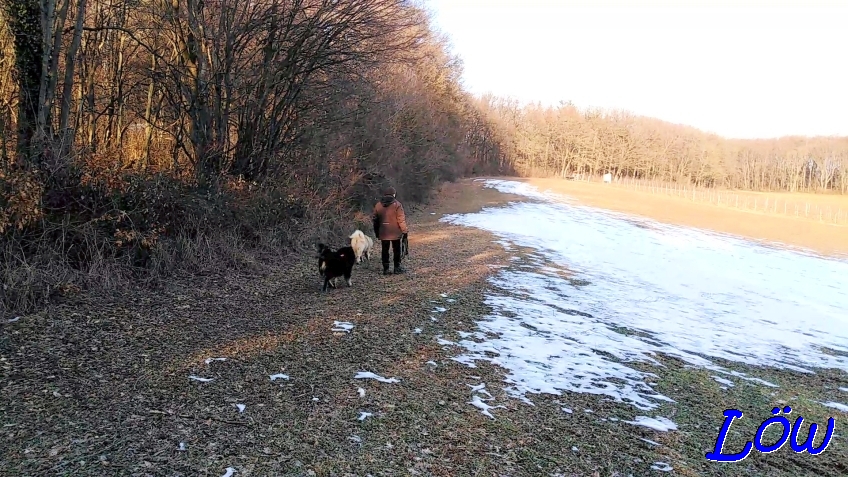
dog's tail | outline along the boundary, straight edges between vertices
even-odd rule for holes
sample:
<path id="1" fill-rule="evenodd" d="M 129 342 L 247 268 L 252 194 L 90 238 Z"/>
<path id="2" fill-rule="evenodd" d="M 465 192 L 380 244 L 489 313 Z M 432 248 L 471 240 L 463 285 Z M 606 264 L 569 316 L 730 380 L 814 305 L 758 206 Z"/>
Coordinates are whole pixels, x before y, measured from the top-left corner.
<path id="1" fill-rule="evenodd" d="M 348 237 L 351 239 L 352 239 L 360 235 L 364 235 L 363 232 L 357 229 Z"/>

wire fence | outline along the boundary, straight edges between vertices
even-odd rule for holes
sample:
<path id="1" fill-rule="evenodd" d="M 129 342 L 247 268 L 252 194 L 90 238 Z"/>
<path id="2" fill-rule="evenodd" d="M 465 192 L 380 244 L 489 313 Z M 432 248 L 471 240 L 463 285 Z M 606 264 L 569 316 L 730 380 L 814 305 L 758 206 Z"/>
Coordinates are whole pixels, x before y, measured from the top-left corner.
<path id="1" fill-rule="evenodd" d="M 786 193 L 739 191 L 699 187 L 688 184 L 621 177 L 605 177 L 586 174 L 576 174 L 569 179 L 580 181 L 604 183 L 608 186 L 664 195 L 700 203 L 764 214 L 793 217 L 836 225 L 848 225 L 848 196 L 832 194 L 827 195 L 823 194 L 814 197 L 806 193 Z"/>

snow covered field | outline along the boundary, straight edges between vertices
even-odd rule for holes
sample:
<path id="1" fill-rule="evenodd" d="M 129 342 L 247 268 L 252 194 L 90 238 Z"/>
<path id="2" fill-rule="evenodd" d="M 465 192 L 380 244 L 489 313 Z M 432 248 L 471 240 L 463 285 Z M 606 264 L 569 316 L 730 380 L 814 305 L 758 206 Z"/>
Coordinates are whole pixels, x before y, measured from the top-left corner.
<path id="1" fill-rule="evenodd" d="M 491 230 L 508 250 L 530 247 L 534 252 L 513 256 L 513 266 L 500 271 L 491 281 L 496 289 L 485 300 L 495 311 L 478 322 L 479 331 L 457 342 L 465 350 L 454 359 L 471 366 L 484 359 L 507 368 L 511 395 L 531 403 L 533 393 L 566 391 L 597 394 L 649 411 L 676 398 L 655 392 L 651 385 L 663 367 L 653 358 L 660 352 L 715 372 L 716 385 L 726 389 L 739 379 L 769 387 L 773 383 L 716 365 L 715 358 L 748 365 L 761 365 L 810 373 L 815 368 L 848 369 L 848 263 L 782 247 L 772 247 L 705 231 L 662 224 L 653 221 L 574 204 L 565 197 L 545 194 L 521 182 L 487 180 L 485 186 L 532 199 L 470 214 L 444 216 L 442 222 Z M 639 371 L 629 364 L 638 361 L 656 363 L 656 374 Z"/>

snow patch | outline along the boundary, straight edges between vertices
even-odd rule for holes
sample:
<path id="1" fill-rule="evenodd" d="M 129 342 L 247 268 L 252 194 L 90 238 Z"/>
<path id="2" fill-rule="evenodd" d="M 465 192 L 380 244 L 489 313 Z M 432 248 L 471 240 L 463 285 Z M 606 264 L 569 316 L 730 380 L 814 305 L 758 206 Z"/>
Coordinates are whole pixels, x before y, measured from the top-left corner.
<path id="1" fill-rule="evenodd" d="M 396 378 L 387 378 L 383 377 L 371 372 L 358 372 L 354 377 L 354 379 L 374 379 L 381 382 L 388 383 L 397 383 L 401 381 Z"/>
<path id="2" fill-rule="evenodd" d="M 835 402 L 830 401 L 828 402 L 821 402 L 820 404 L 824 405 L 824 406 L 839 410 L 840 411 L 846 413 L 848 413 L 848 405 L 843 404 Z"/>
<path id="3" fill-rule="evenodd" d="M 494 273 L 484 302 L 493 311 L 476 322 L 484 341 L 459 340 L 464 352 L 452 359 L 473 368 L 476 361 L 487 361 L 507 369 L 507 393 L 523 401 L 529 394 L 573 392 L 603 395 L 645 411 L 657 408 L 661 402 L 675 402 L 646 383 L 650 374 L 639 371 L 631 363 L 643 362 L 662 368 L 656 356 L 660 353 L 680 359 L 690 365 L 755 385 L 777 388 L 776 384 L 716 365 L 714 358 L 753 366 L 774 367 L 807 373 L 816 368 L 848 370 L 848 359 L 821 351 L 824 347 L 848 353 L 848 322 L 843 311 L 848 308 L 848 295 L 839 292 L 848 288 L 848 261 L 823 258 L 804 251 L 776 248 L 729 236 L 692 228 L 669 225 L 568 202 L 561 196 L 542 192 L 523 182 L 486 180 L 483 186 L 539 200 L 532 202 L 515 202 L 503 207 L 488 207 L 477 213 L 444 215 L 440 221 L 492 231 L 501 241 L 536 251 L 513 258 L 511 266 Z"/>
<path id="4" fill-rule="evenodd" d="M 664 417 L 653 418 L 646 416 L 637 416 L 634 421 L 623 421 L 623 422 L 635 425 L 647 427 L 661 432 L 665 432 L 678 429 L 676 424 L 670 420 Z"/>
<path id="5" fill-rule="evenodd" d="M 480 409 L 481 409 L 481 413 L 494 420 L 496 418 L 488 411 L 491 409 L 502 408 L 506 407 L 502 405 L 495 406 L 491 406 L 485 403 L 478 395 L 474 395 L 471 401 L 467 403 L 470 404 Z"/>
<path id="6" fill-rule="evenodd" d="M 334 321 L 333 324 L 334 327 L 330 331 L 337 332 L 345 332 L 349 333 L 353 329 L 355 325 L 353 323 L 347 322 L 338 321 Z"/>

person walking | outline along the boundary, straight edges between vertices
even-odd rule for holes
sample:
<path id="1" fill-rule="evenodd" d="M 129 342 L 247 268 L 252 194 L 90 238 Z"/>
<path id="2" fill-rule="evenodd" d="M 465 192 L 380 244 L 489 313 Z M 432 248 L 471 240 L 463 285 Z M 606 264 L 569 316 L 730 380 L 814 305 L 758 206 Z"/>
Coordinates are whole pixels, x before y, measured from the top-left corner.
<path id="1" fill-rule="evenodd" d="M 384 275 L 389 275 L 389 246 L 392 250 L 395 275 L 407 272 L 401 265 L 401 241 L 408 239 L 408 228 L 406 222 L 405 213 L 402 205 L 396 198 L 396 191 L 394 187 L 389 187 L 384 190 L 382 199 L 375 205 L 372 216 L 373 226 L 375 235 L 381 242 L 382 247 L 381 254 Z"/>

